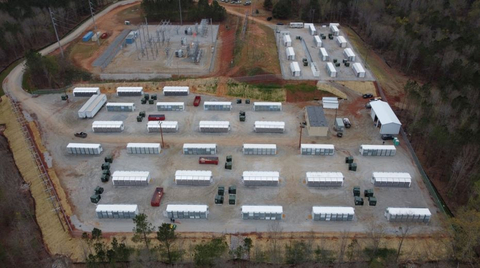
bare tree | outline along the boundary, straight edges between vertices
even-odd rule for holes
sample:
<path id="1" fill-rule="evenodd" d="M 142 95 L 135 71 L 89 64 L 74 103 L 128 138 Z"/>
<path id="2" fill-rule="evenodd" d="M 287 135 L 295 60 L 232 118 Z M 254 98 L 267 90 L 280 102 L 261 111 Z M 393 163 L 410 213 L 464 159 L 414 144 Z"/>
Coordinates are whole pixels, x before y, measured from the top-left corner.
<path id="1" fill-rule="evenodd" d="M 456 193 L 457 191 L 461 192 L 465 192 L 468 188 L 469 182 L 470 182 L 471 174 L 476 174 L 472 170 L 476 168 L 478 163 L 480 162 L 480 156 L 479 158 L 480 151 L 478 145 L 466 145 L 462 148 L 462 152 L 455 159 L 452 165 L 452 173 L 449 180 L 448 187 L 450 187 L 450 193 Z"/>
<path id="2" fill-rule="evenodd" d="M 369 245 L 368 245 L 371 251 L 371 256 L 369 256 L 371 260 L 375 255 L 376 255 L 381 243 L 382 238 L 385 236 L 385 231 L 386 233 L 385 227 L 382 223 L 378 223 L 372 220 L 373 221 L 369 221 L 369 222 L 365 228 L 365 232 L 368 240 L 369 240 Z"/>
<path id="3" fill-rule="evenodd" d="M 270 224 L 269 224 L 268 228 L 269 236 L 272 242 L 271 244 L 272 246 L 271 251 L 270 258 L 272 262 L 277 263 L 281 262 L 281 258 L 279 253 L 279 247 L 277 244 L 279 238 L 283 230 L 283 229 L 280 225 L 280 221 L 275 221 Z"/>
<path id="4" fill-rule="evenodd" d="M 400 239 L 395 260 L 396 264 L 398 261 L 398 259 L 401 253 L 403 243 L 408 234 L 416 227 L 412 222 L 406 221 L 408 222 L 403 223 L 398 229 L 400 234 Z"/>

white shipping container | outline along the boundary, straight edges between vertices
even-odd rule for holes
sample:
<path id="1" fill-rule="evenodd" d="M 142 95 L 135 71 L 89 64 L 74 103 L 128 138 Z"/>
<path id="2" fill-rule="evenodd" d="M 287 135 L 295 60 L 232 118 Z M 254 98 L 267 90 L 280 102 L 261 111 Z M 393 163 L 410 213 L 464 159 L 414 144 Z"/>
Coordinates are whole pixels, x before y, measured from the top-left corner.
<path id="1" fill-rule="evenodd" d="M 151 180 L 150 173 L 147 171 L 115 171 L 112 175 L 112 182 L 114 186 L 145 186 L 149 184 Z"/>
<path id="2" fill-rule="evenodd" d="M 317 34 L 317 31 L 314 25 L 312 24 L 310 25 L 309 26 L 309 31 L 312 36 Z"/>
<path id="3" fill-rule="evenodd" d="M 282 103 L 280 102 L 254 102 L 253 107 L 254 111 L 282 111 Z"/>
<path id="4" fill-rule="evenodd" d="M 330 24 L 330 29 L 331 33 L 335 36 L 339 36 L 339 30 L 337 26 L 333 24 Z"/>
<path id="5" fill-rule="evenodd" d="M 138 207 L 137 205 L 129 204 L 99 204 L 96 208 L 96 214 L 98 218 L 110 218 L 129 219 L 136 218 L 134 217 L 138 215 Z"/>
<path id="6" fill-rule="evenodd" d="M 243 144 L 242 150 L 244 155 L 275 155 L 277 152 L 277 148 L 276 144 Z"/>
<path id="7" fill-rule="evenodd" d="M 295 60 L 295 53 L 293 47 L 288 47 L 287 46 L 286 51 L 287 60 Z"/>
<path id="8" fill-rule="evenodd" d="M 343 186 L 344 182 L 344 175 L 340 172 L 306 172 L 306 182 L 308 186 L 315 187 L 339 187 Z"/>
<path id="9" fill-rule="evenodd" d="M 127 153 L 132 154 L 160 154 L 161 150 L 161 148 L 160 143 L 128 143 L 126 149 L 127 147 Z"/>
<path id="10" fill-rule="evenodd" d="M 92 124 L 92 131 L 97 133 L 108 132 L 121 132 L 124 130 L 124 126 L 123 121 L 94 121 Z"/>
<path id="11" fill-rule="evenodd" d="M 178 125 L 178 121 L 149 121 L 147 124 L 147 131 L 150 133 L 160 133 L 160 128 L 161 128 L 163 133 L 170 133 L 177 132 L 179 128 Z"/>
<path id="12" fill-rule="evenodd" d="M 375 186 L 380 187 L 410 187 L 412 181 L 411 176 L 409 173 L 399 172 L 373 172 L 371 181 Z"/>
<path id="13" fill-rule="evenodd" d="M 315 62 L 311 62 L 310 67 L 311 67 L 312 73 L 314 77 L 318 77 L 320 76 L 320 72 L 316 63 Z"/>
<path id="14" fill-rule="evenodd" d="M 232 104 L 231 102 L 213 101 L 205 101 L 204 104 L 204 110 L 207 111 L 230 111 L 232 108 Z"/>
<path id="15" fill-rule="evenodd" d="M 246 205 L 241 207 L 242 219 L 247 220 L 245 219 L 266 220 L 281 220 L 283 215 L 283 207 L 281 206 L 261 206 L 257 205 L 251 206 Z"/>
<path id="16" fill-rule="evenodd" d="M 79 119 L 80 118 L 93 118 L 103 106 L 106 103 L 107 99 L 105 94 L 100 94 L 98 95 L 96 94 L 91 96 L 87 102 L 82 106 L 78 112 Z"/>
<path id="17" fill-rule="evenodd" d="M 216 154 L 217 146 L 216 144 L 196 143 L 185 143 L 183 146 L 183 154 L 188 155 L 201 155 L 203 154 L 208 155 L 212 155 Z"/>
<path id="18" fill-rule="evenodd" d="M 280 177 L 279 172 L 273 171 L 244 171 L 242 175 L 242 182 L 246 186 L 278 186 Z"/>
<path id="19" fill-rule="evenodd" d="M 283 133 L 285 130 L 285 122 L 279 121 L 255 121 L 254 126 L 254 131 L 258 133 Z"/>
<path id="20" fill-rule="evenodd" d="M 329 77 L 333 77 L 331 78 L 337 77 L 337 72 L 333 64 L 334 63 L 328 62 L 327 61 L 326 67 L 326 71 Z"/>
<path id="21" fill-rule="evenodd" d="M 323 45 L 322 41 L 321 40 L 320 36 L 316 35 L 315 35 L 313 40 L 316 47 L 322 47 Z"/>
<path id="22" fill-rule="evenodd" d="M 361 145 L 359 151 L 361 155 L 366 156 L 394 156 L 396 153 L 396 149 L 394 145 Z"/>
<path id="23" fill-rule="evenodd" d="M 345 38 L 343 36 L 339 36 L 335 39 L 337 40 L 337 44 L 341 47 L 345 47 L 347 46 L 347 42 Z"/>
<path id="24" fill-rule="evenodd" d="M 352 207 L 346 207 L 324 206 L 313 206 L 312 209 L 312 219 L 315 221 L 352 221 L 354 217 L 354 208 Z"/>
<path id="25" fill-rule="evenodd" d="M 303 155 L 324 155 L 333 156 L 334 154 L 334 145 L 332 144 L 301 144 L 300 153 Z"/>
<path id="26" fill-rule="evenodd" d="M 350 48 L 345 48 L 344 50 L 344 54 L 347 60 L 350 61 L 355 61 L 356 57 L 352 49 Z"/>
<path id="27" fill-rule="evenodd" d="M 339 102 L 337 97 L 322 97 L 322 105 L 324 109 L 338 109 L 339 107 Z"/>
<path id="28" fill-rule="evenodd" d="M 118 97 L 119 96 L 142 96 L 143 94 L 143 87 L 117 87 L 116 92 Z"/>
<path id="29" fill-rule="evenodd" d="M 84 155 L 88 155 L 99 154 L 103 151 L 103 147 L 99 144 L 81 143 L 69 143 L 67 146 L 67 150 L 69 154 Z"/>
<path id="30" fill-rule="evenodd" d="M 360 63 L 353 63 L 352 65 L 352 69 L 356 77 L 362 78 L 365 77 L 366 73 L 363 67 Z"/>
<path id="31" fill-rule="evenodd" d="M 156 103 L 157 111 L 183 111 L 185 110 L 185 106 L 184 102 L 158 102 Z"/>
<path id="32" fill-rule="evenodd" d="M 163 88 L 163 92 L 164 96 L 185 96 L 189 95 L 189 87 L 187 86 L 166 86 Z"/>
<path id="33" fill-rule="evenodd" d="M 298 62 L 295 61 L 290 63 L 290 67 L 291 75 L 294 77 L 299 77 L 301 76 L 301 72 Z"/>
<path id="34" fill-rule="evenodd" d="M 207 219 L 209 213 L 209 209 L 207 205 L 186 205 L 172 204 L 168 204 L 164 213 L 164 216 L 172 219 Z"/>
<path id="35" fill-rule="evenodd" d="M 329 60 L 329 56 L 325 48 L 323 48 L 323 47 L 319 49 L 320 57 L 322 61 L 327 61 Z"/>
<path id="36" fill-rule="evenodd" d="M 290 22 L 290 28 L 304 28 L 304 23 L 302 22 Z"/>
<path id="37" fill-rule="evenodd" d="M 212 171 L 198 170 L 177 170 L 175 173 L 175 183 L 178 185 L 184 185 L 205 186 L 210 185 L 213 181 Z"/>
<path id="38" fill-rule="evenodd" d="M 283 42 L 284 46 L 289 47 L 292 45 L 292 41 L 290 35 L 284 35 L 283 38 Z"/>
<path id="39" fill-rule="evenodd" d="M 76 97 L 90 97 L 93 95 L 98 94 L 96 95 L 100 94 L 100 88 L 98 87 L 77 87 L 73 89 L 73 96 Z"/>
<path id="40" fill-rule="evenodd" d="M 109 111 L 129 112 L 131 112 L 135 111 L 135 107 L 136 108 L 134 103 L 116 103 L 108 102 L 106 105 L 106 110 Z"/>
<path id="41" fill-rule="evenodd" d="M 384 215 L 389 221 L 394 222 L 420 222 L 429 223 L 432 214 L 428 208 L 403 208 L 391 207 L 387 207 L 385 211 Z"/>
<path id="42" fill-rule="evenodd" d="M 199 124 L 199 128 L 200 132 L 206 132 L 215 133 L 226 132 L 230 131 L 230 125 L 229 121 L 200 121 Z"/>

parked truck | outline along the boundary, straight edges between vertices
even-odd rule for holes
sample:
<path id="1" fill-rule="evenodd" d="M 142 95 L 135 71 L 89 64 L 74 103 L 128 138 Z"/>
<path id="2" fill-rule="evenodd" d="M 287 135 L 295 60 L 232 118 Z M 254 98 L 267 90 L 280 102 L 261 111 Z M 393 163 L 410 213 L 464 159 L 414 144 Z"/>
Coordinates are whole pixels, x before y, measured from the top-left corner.
<path id="1" fill-rule="evenodd" d="M 344 123 L 342 118 L 336 118 L 335 123 L 335 124 L 334 128 L 337 133 L 337 137 L 342 137 L 345 127 Z"/>
<path id="2" fill-rule="evenodd" d="M 156 207 L 160 206 L 160 203 L 164 193 L 164 191 L 163 187 L 156 187 L 156 188 L 152 197 L 151 202 L 151 206 Z"/>
<path id="3" fill-rule="evenodd" d="M 201 100 L 201 96 L 195 96 L 194 103 L 193 103 L 195 107 L 198 107 L 200 104 Z"/>

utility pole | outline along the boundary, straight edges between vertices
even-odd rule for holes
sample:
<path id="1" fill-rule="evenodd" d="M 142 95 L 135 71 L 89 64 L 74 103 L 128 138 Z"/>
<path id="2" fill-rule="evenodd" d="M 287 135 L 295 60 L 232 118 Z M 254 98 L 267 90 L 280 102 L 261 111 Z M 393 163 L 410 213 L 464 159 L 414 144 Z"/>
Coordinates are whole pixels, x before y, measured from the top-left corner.
<path id="1" fill-rule="evenodd" d="M 64 52 L 60 42 L 56 26 L 56 24 L 53 12 L 52 11 L 49 6 L 48 10 L 49 8 L 49 13 L 51 18 L 54 29 L 54 30 L 58 44 L 59 47 L 61 52 L 62 58 L 66 58 L 64 56 Z"/>
<path id="2" fill-rule="evenodd" d="M 99 39 L 101 38 L 96 34 L 98 33 L 96 24 L 93 13 L 92 1 L 90 0 L 89 1 L 89 5 L 92 19 L 94 26 L 94 32 L 95 30 L 94 35 L 96 36 L 97 40 L 97 44 L 100 45 Z"/>
<path id="3" fill-rule="evenodd" d="M 163 134 L 162 123 L 164 122 L 160 121 L 159 120 L 160 129 L 161 137 L 162 145 L 162 149 L 166 148 L 165 147 L 164 144 Z"/>
<path id="4" fill-rule="evenodd" d="M 302 123 L 300 123 L 300 132 L 299 143 L 298 147 L 299 149 L 301 148 L 301 144 L 302 136 L 303 128 L 305 128 L 305 125 Z"/>
<path id="5" fill-rule="evenodd" d="M 212 27 L 210 27 L 211 29 L 210 33 L 212 42 L 212 46 L 214 42 L 213 41 L 213 33 L 214 35 L 213 28 L 213 21 L 211 17 L 210 21 L 210 25 Z"/>
<path id="6" fill-rule="evenodd" d="M 179 6 L 180 20 L 180 24 L 183 25 L 182 16 L 181 1 L 182 0 L 178 0 L 179 2 Z"/>

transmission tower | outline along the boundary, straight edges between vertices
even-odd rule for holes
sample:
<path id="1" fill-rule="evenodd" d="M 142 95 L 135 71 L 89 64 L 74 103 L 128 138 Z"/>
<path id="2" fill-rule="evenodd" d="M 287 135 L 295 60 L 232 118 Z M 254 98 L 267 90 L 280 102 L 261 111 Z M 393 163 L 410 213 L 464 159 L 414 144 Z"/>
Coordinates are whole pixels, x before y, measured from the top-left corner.
<path id="1" fill-rule="evenodd" d="M 101 38 L 96 34 L 98 33 L 96 24 L 93 13 L 94 14 L 93 8 L 92 4 L 93 6 L 92 0 L 89 0 L 89 5 L 92 19 L 94 26 L 94 32 L 95 30 L 94 35 L 95 35 L 97 40 L 97 44 L 100 45 L 99 39 Z"/>
<path id="2" fill-rule="evenodd" d="M 62 58 L 66 58 L 64 56 L 64 52 L 60 42 L 56 26 L 57 26 L 56 22 L 55 21 L 54 15 L 51 9 L 49 7 L 48 10 L 49 8 L 49 13 L 51 18 L 54 29 L 54 30 L 58 44 L 59 47 L 61 52 Z"/>

